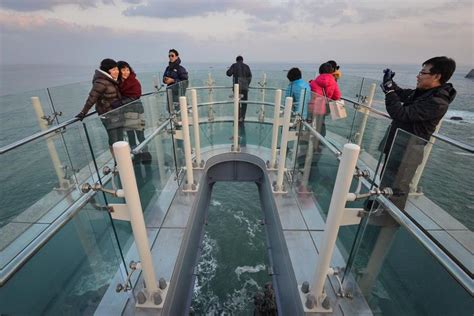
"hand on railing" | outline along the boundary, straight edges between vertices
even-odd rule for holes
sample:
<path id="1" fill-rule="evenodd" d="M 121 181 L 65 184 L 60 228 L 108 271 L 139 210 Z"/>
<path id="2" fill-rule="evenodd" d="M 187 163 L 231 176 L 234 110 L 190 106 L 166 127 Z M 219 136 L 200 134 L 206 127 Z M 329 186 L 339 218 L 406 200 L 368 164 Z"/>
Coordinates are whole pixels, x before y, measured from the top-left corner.
<path id="1" fill-rule="evenodd" d="M 82 112 L 80 112 L 74 117 L 77 118 L 81 121 L 85 118 L 86 114 L 81 111 Z"/>

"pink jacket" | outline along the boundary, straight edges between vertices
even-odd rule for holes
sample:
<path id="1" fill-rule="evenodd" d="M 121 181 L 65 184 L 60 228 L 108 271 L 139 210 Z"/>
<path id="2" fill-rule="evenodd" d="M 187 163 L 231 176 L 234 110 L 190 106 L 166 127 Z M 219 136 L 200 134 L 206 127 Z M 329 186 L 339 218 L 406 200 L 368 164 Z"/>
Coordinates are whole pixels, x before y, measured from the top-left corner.
<path id="1" fill-rule="evenodd" d="M 339 100 L 341 97 L 341 93 L 338 86 L 337 82 L 332 74 L 321 74 L 310 82 L 311 91 L 323 96 L 323 88 L 328 99 L 335 100 Z"/>

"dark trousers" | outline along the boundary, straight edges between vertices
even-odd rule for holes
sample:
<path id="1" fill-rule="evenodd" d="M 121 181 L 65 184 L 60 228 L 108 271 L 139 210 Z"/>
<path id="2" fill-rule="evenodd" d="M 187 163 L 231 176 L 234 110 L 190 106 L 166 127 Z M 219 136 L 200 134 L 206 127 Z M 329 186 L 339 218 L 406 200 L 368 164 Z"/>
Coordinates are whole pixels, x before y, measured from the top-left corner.
<path id="1" fill-rule="evenodd" d="M 408 147 L 406 144 L 401 145 L 394 144 L 389 156 L 385 158 L 385 162 L 382 171 L 381 188 L 388 187 L 392 188 L 394 194 L 389 198 L 400 210 L 404 210 L 405 206 L 410 190 L 410 184 L 415 174 L 418 167 L 423 160 L 424 144 L 414 144 L 411 142 Z"/>
<path id="2" fill-rule="evenodd" d="M 240 104 L 239 119 L 240 119 L 244 120 L 246 115 L 247 107 L 247 102 L 241 102 L 243 101 L 247 101 L 248 99 L 248 90 L 244 90 L 240 91 L 240 93 L 242 96 Z"/>
<path id="3" fill-rule="evenodd" d="M 145 140 L 144 133 L 144 131 L 142 130 L 127 130 L 127 135 L 128 139 L 131 149 L 135 148 L 137 145 L 136 139 L 137 140 L 138 138 L 138 144 L 139 144 Z"/>

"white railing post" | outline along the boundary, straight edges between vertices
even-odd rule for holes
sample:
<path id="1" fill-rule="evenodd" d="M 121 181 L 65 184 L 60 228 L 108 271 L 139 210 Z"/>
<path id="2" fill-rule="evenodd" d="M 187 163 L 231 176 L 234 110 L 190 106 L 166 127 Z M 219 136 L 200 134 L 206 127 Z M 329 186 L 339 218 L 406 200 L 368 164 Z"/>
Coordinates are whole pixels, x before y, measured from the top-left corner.
<path id="1" fill-rule="evenodd" d="M 355 143 L 360 146 L 361 146 L 362 140 L 364 135 L 367 122 L 370 111 L 370 110 L 364 107 L 362 109 L 363 115 L 359 130 L 356 136 L 356 140 Z M 372 104 L 375 92 L 376 86 L 374 82 L 370 87 L 368 96 L 365 104 L 369 109 L 372 105 Z"/>
<path id="2" fill-rule="evenodd" d="M 289 135 L 289 130 L 293 100 L 291 97 L 287 97 L 285 101 L 285 106 L 283 122 L 281 142 L 280 145 L 280 154 L 278 168 L 277 176 L 277 180 L 276 184 L 274 188 L 274 193 L 286 193 L 286 192 L 283 186 L 283 179 L 285 168 L 287 148 L 288 141 Z"/>
<path id="3" fill-rule="evenodd" d="M 203 165 L 201 157 L 200 138 L 200 132 L 199 119 L 197 101 L 197 93 L 196 89 L 192 89 L 191 92 L 192 109 L 193 121 L 194 140 L 195 142 L 195 168 L 197 168 L 202 169 Z"/>
<path id="4" fill-rule="evenodd" d="M 130 154 L 130 147 L 128 143 L 124 141 L 120 141 L 113 144 L 113 149 L 122 186 L 123 195 L 125 198 L 133 233 L 139 256 L 141 269 L 143 270 L 143 278 L 146 284 L 145 291 L 146 302 L 136 305 L 144 305 L 147 307 L 157 307 L 162 306 L 163 299 L 161 290 L 157 285 L 148 238 L 139 195 L 133 166 Z"/>
<path id="5" fill-rule="evenodd" d="M 206 83 L 208 87 L 208 103 L 209 101 L 208 110 L 208 121 L 213 121 L 214 119 L 214 112 L 212 103 L 213 101 L 213 86 L 215 82 L 212 78 L 212 76 L 210 72 L 208 74 L 208 79 Z"/>
<path id="6" fill-rule="evenodd" d="M 306 308 L 311 309 L 307 306 L 311 306 L 319 311 L 322 309 L 326 310 L 329 308 L 322 308 L 323 303 L 326 298 L 324 291 L 324 286 L 327 276 L 330 271 L 330 263 L 335 245 L 339 229 L 344 212 L 348 194 L 354 173 L 356 164 L 360 150 L 359 146 L 355 144 L 345 144 L 343 150 L 341 161 L 338 170 L 329 208 L 328 215 L 317 262 L 310 292 L 306 296 L 306 300 L 316 300 L 313 305 L 307 301 L 304 303 Z"/>
<path id="7" fill-rule="evenodd" d="M 267 169 L 271 170 L 275 170 L 276 168 L 277 145 L 278 139 L 278 135 L 280 123 L 280 107 L 282 94 L 282 90 L 279 89 L 275 91 L 274 117 L 273 122 L 272 136 L 271 153 L 271 159 L 267 165 Z"/>
<path id="8" fill-rule="evenodd" d="M 266 73 L 263 73 L 263 77 L 261 82 L 259 82 L 259 84 L 261 87 L 262 103 L 266 102 L 265 101 L 265 96 L 266 78 Z M 259 117 L 259 121 L 262 122 L 264 121 L 265 115 L 265 106 L 263 103 L 261 106 Z"/>
<path id="9" fill-rule="evenodd" d="M 233 140 L 233 144 L 231 150 L 231 151 L 235 152 L 239 152 L 240 150 L 238 140 L 239 142 L 239 133 L 238 135 L 239 127 L 239 84 L 234 84 L 234 117 Z"/>
<path id="10" fill-rule="evenodd" d="M 184 187 L 183 191 L 188 192 L 193 192 L 197 191 L 193 176 L 193 168 L 192 163 L 191 148 L 189 128 L 188 110 L 187 105 L 187 101 L 185 96 L 181 96 L 179 99 L 181 113 L 182 127 L 185 158 L 186 172 L 187 182 Z"/>
<path id="11" fill-rule="evenodd" d="M 71 185 L 69 181 L 65 177 L 57 151 L 55 145 L 51 136 L 46 137 L 46 142 L 56 175 L 57 175 L 59 184 L 59 189 L 68 189 Z M 38 97 L 31 97 L 32 104 L 36 114 L 37 120 L 41 130 L 44 131 L 48 129 L 48 125 L 39 99 Z"/>
<path id="12" fill-rule="evenodd" d="M 430 141 L 426 144 L 424 148 L 423 159 L 420 165 L 418 166 L 414 176 L 411 181 L 410 186 L 410 193 L 414 193 L 418 192 L 418 185 L 431 152 L 434 143 L 436 139 L 435 138 L 431 136 Z M 442 123 L 442 119 L 438 124 L 434 132 L 434 133 L 438 133 L 440 129 Z"/>

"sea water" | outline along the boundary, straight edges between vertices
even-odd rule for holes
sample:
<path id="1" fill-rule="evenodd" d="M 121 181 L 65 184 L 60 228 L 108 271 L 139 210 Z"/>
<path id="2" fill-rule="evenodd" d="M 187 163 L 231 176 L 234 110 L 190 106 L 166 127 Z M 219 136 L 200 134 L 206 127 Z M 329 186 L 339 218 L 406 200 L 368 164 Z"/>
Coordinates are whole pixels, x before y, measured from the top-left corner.
<path id="1" fill-rule="evenodd" d="M 265 270 L 265 248 L 262 228 L 259 224 L 261 213 L 252 183 L 235 184 L 221 183 L 215 187 L 209 210 L 210 220 L 204 236 L 203 253 L 198 266 L 200 272 L 194 291 L 193 307 L 202 313 L 248 314 L 252 309 L 252 297 L 268 280 Z M 45 103 L 61 110 L 63 114 L 62 121 L 70 118 L 81 109 L 91 85 L 90 80 L 94 67 L 46 66 L 17 65 L 8 67 L 8 71 L 2 66 L 0 109 L 1 132 L 0 144 L 3 146 L 39 130 L 30 107 L 30 97 L 39 95 Z M 441 132 L 469 144 L 473 144 L 474 104 L 474 80 L 463 78 L 469 69 L 460 67 L 451 80 L 459 93 L 446 115 Z M 293 64 L 250 64 L 254 72 L 254 82 L 261 80 L 263 73 L 267 73 L 268 85 L 283 88 L 287 85 L 286 72 Z M 209 72 L 215 78 L 230 85 L 230 79 L 224 77 L 225 65 L 194 65 L 190 64 L 188 68 L 196 85 L 205 85 Z M 75 284 L 72 293 L 87 293 L 87 300 L 98 300 L 94 296 L 100 296 L 110 278 L 92 278 L 98 284 L 92 285 L 82 279 Z M 342 65 L 343 74 L 348 76 L 365 76 L 369 78 L 379 79 L 384 65 Z M 145 92 L 151 91 L 164 66 L 151 65 L 142 66 L 137 67 Z M 395 65 L 391 68 L 397 72 L 396 78 L 398 83 L 408 87 L 414 85 L 419 66 L 415 65 Z M 306 80 L 314 77 L 317 68 L 310 65 L 301 65 Z M 233 239 L 228 232 L 221 229 L 225 226 L 233 226 L 241 237 Z M 45 91 L 44 88 L 55 84 L 86 80 L 79 84 L 65 85 Z M 462 152 L 449 152 L 447 161 L 455 163 L 457 155 L 470 155 Z M 2 204 L 0 219 L 6 217 L 11 205 Z M 13 188 L 16 181 L 22 178 L 5 180 L 2 176 L 2 192 L 7 182 Z M 239 261 L 232 257 L 232 253 L 242 253 L 247 252 Z M 28 203 L 28 192 L 21 192 L 22 202 Z M 435 180 L 434 186 L 444 187 L 443 179 Z M 462 116 L 462 121 L 449 121 L 450 116 Z M 36 70 L 45 75 L 38 77 L 28 75 Z M 31 160 L 30 156 L 24 155 L 25 164 Z M 465 215 L 465 221 L 471 220 L 468 211 Z M 99 271 L 109 271 L 110 277 L 113 271 L 109 269 L 99 269 Z M 37 91 L 20 92 L 31 88 Z M 87 284 L 86 288 L 81 288 L 81 284 Z M 382 108 L 384 104 L 374 104 Z M 94 295 L 94 288 L 98 289 Z"/>

